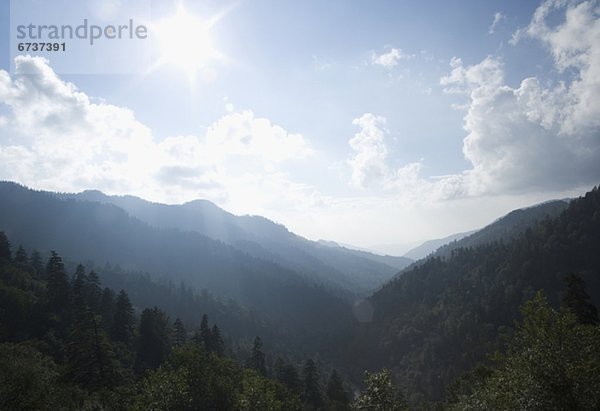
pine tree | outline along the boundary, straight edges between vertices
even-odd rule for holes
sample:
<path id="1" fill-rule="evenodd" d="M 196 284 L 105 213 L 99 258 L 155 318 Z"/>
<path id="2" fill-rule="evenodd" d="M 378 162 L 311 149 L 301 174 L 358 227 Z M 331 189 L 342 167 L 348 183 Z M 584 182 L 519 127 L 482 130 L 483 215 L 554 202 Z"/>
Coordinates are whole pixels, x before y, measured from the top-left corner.
<path id="1" fill-rule="evenodd" d="M 256 370 L 260 375 L 264 376 L 268 375 L 267 374 L 265 359 L 265 355 L 262 349 L 263 344 L 260 337 L 256 336 L 253 345 L 252 349 L 251 356 L 248 361 L 248 366 Z"/>
<path id="2" fill-rule="evenodd" d="M 11 256 L 10 243 L 4 232 L 0 231 L 0 263 L 2 260 L 11 261 Z"/>
<path id="3" fill-rule="evenodd" d="M 289 388 L 294 393 L 300 394 L 301 385 L 298 370 L 293 364 L 287 363 L 280 357 L 277 357 L 274 366 L 275 374 L 275 378 L 280 382 Z"/>
<path id="4" fill-rule="evenodd" d="M 220 331 L 217 325 L 215 324 L 214 324 L 211 331 L 211 344 L 212 352 L 216 353 L 217 355 L 222 356 L 224 355 L 224 342 L 221 336 Z"/>
<path id="5" fill-rule="evenodd" d="M 87 279 L 86 290 L 86 300 L 91 308 L 94 312 L 99 313 L 101 308 L 102 298 L 102 289 L 100 280 L 97 274 L 92 270 L 89 274 Z"/>
<path id="6" fill-rule="evenodd" d="M 20 245 L 19 246 L 15 254 L 15 259 L 13 260 L 17 263 L 22 264 L 27 264 L 28 262 L 28 257 L 27 253 L 24 248 Z"/>
<path id="7" fill-rule="evenodd" d="M 108 333 L 110 332 L 114 318 L 115 308 L 115 299 L 114 292 L 109 288 L 105 288 L 102 293 L 100 311 L 102 318 L 101 324 L 103 329 Z"/>
<path id="8" fill-rule="evenodd" d="M 572 273 L 565 278 L 565 282 L 567 287 L 563 300 L 563 306 L 575 315 L 579 323 L 584 324 L 598 324 L 599 322 L 597 308 L 590 302 L 590 297 L 585 290 L 586 287 L 585 282 L 579 275 Z"/>
<path id="9" fill-rule="evenodd" d="M 202 343 L 204 347 L 207 351 L 212 351 L 211 340 L 212 340 L 208 322 L 208 318 L 206 314 L 204 314 L 201 321 L 200 330 L 200 338 Z"/>
<path id="10" fill-rule="evenodd" d="M 64 312 L 69 302 L 69 285 L 67 277 L 61 257 L 56 252 L 52 251 L 46 267 L 47 291 L 48 307 L 51 312 L 59 314 Z"/>
<path id="11" fill-rule="evenodd" d="M 133 308 L 127 294 L 124 290 L 121 290 L 117 297 L 115 308 L 115 313 L 113 319 L 111 330 L 111 337 L 114 341 L 123 343 L 130 348 L 133 345 L 135 320 Z"/>
<path id="12" fill-rule="evenodd" d="M 181 318 L 177 318 L 174 323 L 173 341 L 173 345 L 176 347 L 180 347 L 184 345 L 185 344 L 187 340 L 187 336 L 184 324 L 183 323 L 180 319 Z"/>
<path id="13" fill-rule="evenodd" d="M 326 391 L 328 407 L 326 408 L 333 410 L 350 410 L 350 398 L 349 394 L 344 385 L 339 375 L 336 370 L 333 370 L 332 374 L 331 374 L 326 387 Z"/>
<path id="14" fill-rule="evenodd" d="M 310 358 L 306 360 L 303 369 L 303 396 L 304 403 L 313 408 L 317 409 L 323 406 L 323 400 L 317 367 L 314 361 Z"/>
<path id="15" fill-rule="evenodd" d="M 42 259 L 40 254 L 37 250 L 33 250 L 30 257 L 30 262 L 31 268 L 32 266 L 35 271 L 35 273 L 34 273 L 36 277 L 42 277 L 44 274 L 44 268 Z"/>
<path id="16" fill-rule="evenodd" d="M 77 307 L 77 306 L 86 307 L 87 303 L 85 297 L 85 289 L 88 279 L 86 274 L 83 265 L 79 264 L 76 269 L 72 282 L 72 298 L 74 306 Z"/>
<path id="17" fill-rule="evenodd" d="M 157 307 L 144 309 L 141 316 L 139 329 L 138 348 L 136 360 L 136 367 L 139 373 L 149 368 L 153 369 L 158 367 L 167 357 L 170 351 L 171 346 L 170 341 L 169 319 L 165 313 Z"/>

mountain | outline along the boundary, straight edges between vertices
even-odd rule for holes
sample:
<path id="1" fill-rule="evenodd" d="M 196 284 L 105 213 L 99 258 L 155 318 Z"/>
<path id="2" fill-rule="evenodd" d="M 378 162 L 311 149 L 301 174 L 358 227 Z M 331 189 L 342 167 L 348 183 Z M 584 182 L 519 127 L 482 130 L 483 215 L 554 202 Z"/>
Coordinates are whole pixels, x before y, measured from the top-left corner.
<path id="1" fill-rule="evenodd" d="M 486 355 L 500 347 L 504 336 L 512 334 L 515 319 L 520 318 L 519 307 L 534 296 L 537 290 L 543 290 L 553 307 L 559 307 L 565 291 L 564 281 L 568 274 L 576 272 L 587 284 L 587 292 L 597 306 L 600 301 L 600 191 L 596 188 L 583 197 L 569 202 L 551 202 L 531 209 L 517 210 L 468 239 L 459 240 L 446 255 L 436 254 L 407 269 L 370 297 L 368 301 L 374 313 L 372 322 L 361 325 L 346 350 L 346 361 L 354 361 L 354 370 L 388 367 L 411 394 L 410 402 L 413 408 L 421 408 L 423 403 L 442 399 L 446 386 L 460 374 L 472 369 L 475 364 L 486 360 Z M 542 217 L 549 211 L 556 214 L 553 218 Z M 518 235 L 517 228 L 528 227 Z M 456 246 L 468 243 L 468 248 Z M 503 240 L 490 242 L 493 237 Z"/>
<path id="2" fill-rule="evenodd" d="M 114 205 L 62 198 L 51 193 L 30 190 L 13 183 L 0 183 L 0 231 L 4 231 L 14 244 L 42 251 L 55 250 L 68 260 L 76 259 L 91 267 L 101 267 L 108 262 L 125 270 L 151 273 L 154 278 L 163 278 L 175 284 L 183 282 L 197 290 L 206 289 L 220 298 L 232 299 L 254 310 L 277 325 L 282 333 L 294 336 L 296 346 L 309 348 L 312 341 L 319 345 L 327 341 L 325 335 L 339 331 L 339 335 L 344 335 L 344 331 L 353 320 L 349 304 L 339 297 L 339 292 L 334 292 L 304 275 L 274 262 L 252 256 L 229 245 L 202 235 L 197 232 L 154 227 L 133 217 Z M 321 340 L 314 340 L 315 332 L 321 336 Z"/>
<path id="3" fill-rule="evenodd" d="M 457 241 L 469 235 L 474 233 L 476 231 L 468 231 L 470 232 L 459 233 L 448 236 L 443 238 L 430 240 L 426 241 L 418 246 L 405 253 L 404 256 L 413 260 L 417 260 L 421 259 L 434 252 L 441 247 L 445 245 L 454 241 Z"/>
<path id="4" fill-rule="evenodd" d="M 196 232 L 212 239 L 220 241 L 254 257 L 275 262 L 280 265 L 300 273 L 327 286 L 342 289 L 353 294 L 364 294 L 374 289 L 388 280 L 399 270 L 409 265 L 412 261 L 405 258 L 384 258 L 368 252 L 358 252 L 342 247 L 334 247 L 318 242 L 310 241 L 287 230 L 284 226 L 259 216 L 236 216 L 205 200 L 196 200 L 180 205 L 169 205 L 149 202 L 133 196 L 109 196 L 97 191 L 85 191 L 77 194 L 60 194 L 59 197 L 114 205 L 124 210 L 130 215 L 154 227 Z"/>
<path id="5" fill-rule="evenodd" d="M 407 267 L 414 262 L 411 258 L 386 255 L 380 255 L 364 250 L 350 247 L 352 246 L 341 245 L 335 242 L 331 241 L 319 240 L 318 243 L 336 249 L 341 252 L 370 260 L 374 262 L 387 265 L 396 268 L 397 270 L 401 270 Z"/>
<path id="6" fill-rule="evenodd" d="M 452 251 L 461 248 L 472 248 L 496 242 L 508 242 L 520 235 L 528 229 L 533 227 L 545 219 L 550 219 L 556 217 L 569 206 L 570 199 L 565 199 L 561 200 L 553 200 L 549 201 L 529 207 L 514 210 L 483 228 L 472 233 L 459 240 L 450 242 L 436 250 L 432 256 L 448 257 Z"/>

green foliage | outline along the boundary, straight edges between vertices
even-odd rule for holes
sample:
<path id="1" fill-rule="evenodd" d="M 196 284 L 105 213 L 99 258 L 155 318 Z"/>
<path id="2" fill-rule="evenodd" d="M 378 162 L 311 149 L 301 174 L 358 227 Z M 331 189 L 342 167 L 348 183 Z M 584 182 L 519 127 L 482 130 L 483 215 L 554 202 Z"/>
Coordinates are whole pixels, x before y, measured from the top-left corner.
<path id="1" fill-rule="evenodd" d="M 138 347 L 136 362 L 136 367 L 139 373 L 149 368 L 154 369 L 164 362 L 168 355 L 171 348 L 169 324 L 168 316 L 161 310 L 157 307 L 143 309 L 140 321 Z"/>
<path id="2" fill-rule="evenodd" d="M 173 327 L 173 343 L 174 347 L 180 347 L 184 345 L 187 341 L 187 333 L 184 325 L 180 318 L 176 318 Z"/>
<path id="3" fill-rule="evenodd" d="M 331 410 L 340 411 L 350 410 L 350 396 L 341 379 L 337 371 L 338 370 L 333 370 L 327 383 L 326 387 L 327 409 Z"/>
<path id="4" fill-rule="evenodd" d="M 564 279 L 567 287 L 563 300 L 564 307 L 572 312 L 580 324 L 598 324 L 599 322 L 597 308 L 591 303 L 590 298 L 585 289 L 585 281 L 578 275 L 571 273 Z"/>
<path id="5" fill-rule="evenodd" d="M 52 359 L 44 355 L 32 347 L 22 344 L 0 343 L 0 410 L 35 410 L 45 410 L 56 409 L 60 404 L 54 391 L 59 384 L 59 375 L 58 368 Z"/>
<path id="6" fill-rule="evenodd" d="M 320 384 L 318 370 L 313 359 L 310 358 L 305 361 L 303 368 L 303 393 L 302 397 L 304 404 L 312 409 L 319 409 L 324 405 L 324 401 Z"/>
<path id="7" fill-rule="evenodd" d="M 265 355 L 262 349 L 263 343 L 260 337 L 256 336 L 252 347 L 251 356 L 248 360 L 247 365 L 263 376 L 267 376 L 267 372 L 265 360 Z"/>
<path id="8" fill-rule="evenodd" d="M 48 307 L 53 313 L 59 314 L 63 314 L 67 307 L 69 299 L 69 284 L 62 259 L 56 252 L 52 251 L 51 256 L 47 263 L 46 268 L 47 293 Z"/>
<path id="9" fill-rule="evenodd" d="M 397 411 L 407 409 L 404 398 L 399 388 L 392 383 L 391 372 L 387 369 L 383 369 L 381 372 L 375 373 L 366 372 L 364 382 L 365 387 L 363 391 L 357 399 L 354 407 L 359 410 L 378 411 Z"/>
<path id="10" fill-rule="evenodd" d="M 487 379 L 483 380 L 474 390 L 472 394 L 462 396 L 452 409 L 463 410 L 493 409 L 498 410 L 531 409 L 560 410 L 596 410 L 600 408 L 600 332 L 599 326 L 579 324 L 572 312 L 558 312 L 550 307 L 544 294 L 539 291 L 533 300 L 527 302 L 522 308 L 523 320 L 517 327 L 516 333 L 509 343 L 507 354 L 497 354 L 498 366 Z"/>
<path id="11" fill-rule="evenodd" d="M 587 284 L 591 303 L 598 304 L 600 295 L 600 192 L 595 189 L 583 197 L 575 200 L 556 218 L 543 220 L 506 242 L 490 243 L 473 248 L 456 249 L 443 258 L 430 258 L 405 271 L 369 298 L 375 313 L 373 322 L 364 325 L 356 332 L 345 353 L 344 360 L 355 365 L 354 375 L 358 376 L 359 370 L 390 367 L 401 385 L 407 389 L 407 401 L 415 408 L 442 400 L 447 386 L 457 377 L 485 360 L 488 354 L 501 347 L 504 335 L 513 333 L 514 319 L 519 318 L 519 307 L 534 296 L 536 290 L 544 290 L 553 306 L 558 306 L 564 290 L 564 277 L 571 272 L 577 272 Z"/>
<path id="12" fill-rule="evenodd" d="M 4 232 L 0 232 L 0 263 L 4 261 L 7 262 L 11 260 L 11 256 L 10 243 Z"/>
<path id="13" fill-rule="evenodd" d="M 135 320 L 133 308 L 129 300 L 127 293 L 123 290 L 121 290 L 118 295 L 115 306 L 115 311 L 111 328 L 111 337 L 113 341 L 121 342 L 130 348 L 133 344 L 135 333 Z"/>

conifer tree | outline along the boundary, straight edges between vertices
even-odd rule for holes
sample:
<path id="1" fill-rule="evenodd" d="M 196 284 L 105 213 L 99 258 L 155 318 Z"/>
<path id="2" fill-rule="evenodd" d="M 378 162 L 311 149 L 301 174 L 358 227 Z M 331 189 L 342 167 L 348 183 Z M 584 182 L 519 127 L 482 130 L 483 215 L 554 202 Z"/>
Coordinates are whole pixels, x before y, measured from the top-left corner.
<path id="1" fill-rule="evenodd" d="M 216 353 L 217 355 L 222 356 L 224 355 L 224 342 L 220 333 L 219 327 L 215 324 L 214 324 L 211 331 L 211 346 L 212 352 Z"/>
<path id="2" fill-rule="evenodd" d="M 248 361 L 248 366 L 256 370 L 260 375 L 264 376 L 268 375 L 267 374 L 265 359 L 265 355 L 262 349 L 263 344 L 261 338 L 258 336 L 256 336 L 252 347 L 251 356 Z"/>
<path id="3" fill-rule="evenodd" d="M 317 409 L 323 406 L 323 400 L 317 367 L 314 361 L 310 358 L 306 360 L 303 369 L 303 396 L 304 403 L 313 408 Z"/>
<path id="4" fill-rule="evenodd" d="M 158 367 L 167 357 L 170 351 L 171 344 L 170 343 L 169 320 L 166 314 L 157 307 L 144 309 L 141 316 L 139 329 L 138 348 L 136 360 L 136 367 L 139 373 L 149 368 L 153 369 Z"/>
<path id="5" fill-rule="evenodd" d="M 52 251 L 46 267 L 47 291 L 48 307 L 50 311 L 58 314 L 63 313 L 67 306 L 69 301 L 69 285 L 67 277 L 61 257 L 56 252 Z"/>
<path id="6" fill-rule="evenodd" d="M 183 323 L 180 318 L 177 318 L 174 323 L 173 341 L 173 345 L 176 347 L 180 347 L 184 345 L 185 344 L 187 340 L 187 336 L 184 324 Z"/>
<path id="7" fill-rule="evenodd" d="M 0 263 L 4 258 L 4 260 L 9 261 L 11 261 L 11 256 L 10 243 L 4 232 L 0 231 Z"/>
<path id="8" fill-rule="evenodd" d="M 27 264 L 28 262 L 28 257 L 27 253 L 24 248 L 20 245 L 19 246 L 15 254 L 15 256 L 14 260 L 16 263 L 23 264 Z"/>
<path id="9" fill-rule="evenodd" d="M 333 370 L 327 383 L 326 390 L 328 409 L 341 411 L 344 410 L 350 410 L 350 398 L 349 394 L 344 385 L 337 371 L 338 370 Z"/>
<path id="10" fill-rule="evenodd" d="M 590 298 L 585 289 L 585 282 L 578 274 L 571 273 L 564 279 L 567 287 L 563 300 L 563 306 L 575 315 L 579 323 L 584 324 L 598 324 L 599 322 L 597 308 L 591 303 Z"/>
<path id="11" fill-rule="evenodd" d="M 134 311 L 127 294 L 123 289 L 118 294 L 115 306 L 115 313 L 113 319 L 111 330 L 111 337 L 114 341 L 123 343 L 130 348 L 133 344 L 135 322 Z"/>

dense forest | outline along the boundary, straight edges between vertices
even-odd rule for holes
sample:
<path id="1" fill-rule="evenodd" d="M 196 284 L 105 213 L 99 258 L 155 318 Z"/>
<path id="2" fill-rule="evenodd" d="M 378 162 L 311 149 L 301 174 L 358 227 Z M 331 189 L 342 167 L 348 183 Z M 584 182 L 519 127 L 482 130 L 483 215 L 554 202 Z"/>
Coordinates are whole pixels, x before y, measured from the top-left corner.
<path id="1" fill-rule="evenodd" d="M 103 288 L 98 275 L 79 264 L 72 275 L 68 275 L 61 257 L 53 251 L 44 265 L 39 252 L 33 251 L 30 255 L 20 246 L 13 257 L 6 236 L 0 233 L 0 409 L 59 409 L 254 410 L 350 409 L 352 398 L 347 385 L 335 370 L 328 371 L 327 379 L 315 360 L 308 358 L 298 364 L 278 356 L 272 365 L 267 363 L 261 338 L 257 336 L 243 361 L 234 359 L 233 347 L 226 345 L 221 330 L 216 323 L 211 326 L 206 314 L 202 315 L 199 326 L 190 330 L 179 317 L 172 321 L 167 312 L 155 306 L 136 311 L 126 292 Z M 359 401 L 371 401 L 361 396 Z"/>
<path id="2" fill-rule="evenodd" d="M 40 196 L 53 219 L 27 213 L 32 207 L 26 195 L 10 200 L 10 234 L 0 233 L 0 409 L 94 409 L 251 410 L 554 409 L 596 409 L 600 408 L 600 329 L 596 307 L 600 302 L 600 195 L 597 188 L 570 203 L 556 202 L 511 214 L 487 228 L 486 234 L 457 241 L 448 252 L 436 253 L 401 272 L 352 309 L 354 299 L 274 262 L 259 259 L 194 232 L 183 233 L 173 228 L 154 228 L 133 218 L 115 206 Z M 216 294 L 209 284 L 179 275 L 176 259 L 196 252 L 198 275 L 231 276 L 220 286 L 245 280 L 245 296 Z M 93 262 L 89 254 L 99 237 L 125 260 L 128 255 L 141 261 L 148 249 L 149 266 L 166 255 L 159 276 L 121 266 L 109 260 Z M 96 211 L 97 221 L 86 221 L 90 207 Z M 123 226 L 118 233 L 110 233 L 115 219 Z M 69 249 L 68 259 L 49 250 Z M 160 250 L 164 239 L 174 241 L 168 250 Z M 37 248 L 56 239 L 57 248 Z M 28 233 L 17 235 L 14 227 L 27 227 Z M 147 249 L 131 244 L 138 236 Z M 44 238 L 44 243 L 34 243 L 36 236 Z"/>
<path id="3" fill-rule="evenodd" d="M 442 401 L 451 382 L 480 362 L 485 362 L 488 354 L 503 347 L 504 338 L 514 335 L 514 320 L 521 318 L 519 308 L 534 297 L 539 290 L 543 290 L 551 307 L 560 307 L 567 277 L 574 273 L 584 281 L 595 305 L 600 299 L 600 193 L 597 188 L 575 200 L 555 218 L 547 218 L 508 241 L 493 242 L 473 248 L 459 248 L 452 251 L 448 257 L 434 256 L 406 271 L 375 293 L 369 300 L 374 312 L 373 321 L 362 325 L 348 349 L 347 358 L 353 358 L 360 368 L 389 367 L 410 393 L 411 405 L 419 404 L 433 400 Z"/>

